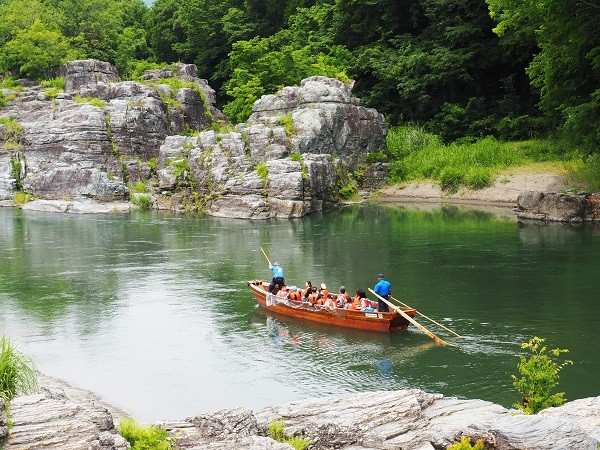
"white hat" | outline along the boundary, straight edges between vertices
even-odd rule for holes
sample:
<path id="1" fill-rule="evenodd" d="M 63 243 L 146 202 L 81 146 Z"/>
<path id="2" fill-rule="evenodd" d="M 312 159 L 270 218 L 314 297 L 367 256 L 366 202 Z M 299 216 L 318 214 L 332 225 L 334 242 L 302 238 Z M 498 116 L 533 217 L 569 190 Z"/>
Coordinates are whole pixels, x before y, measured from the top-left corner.
<path id="1" fill-rule="evenodd" d="M 320 286 L 321 289 L 327 289 L 325 283 L 322 283 Z"/>

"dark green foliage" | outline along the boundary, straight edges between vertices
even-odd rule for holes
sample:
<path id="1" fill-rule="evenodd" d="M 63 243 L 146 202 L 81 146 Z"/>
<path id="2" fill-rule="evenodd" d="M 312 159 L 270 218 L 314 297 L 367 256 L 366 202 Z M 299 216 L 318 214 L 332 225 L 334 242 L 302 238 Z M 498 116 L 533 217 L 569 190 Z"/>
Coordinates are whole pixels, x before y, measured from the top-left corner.
<path id="1" fill-rule="evenodd" d="M 472 142 L 490 135 L 502 140 L 523 140 L 552 135 L 562 139 L 566 147 L 582 149 L 585 153 L 597 153 L 600 146 L 600 35 L 597 31 L 600 9 L 596 3 L 583 0 L 561 0 L 541 2 L 523 2 L 519 0 L 243 0 L 156 0 L 150 8 L 141 0 L 1 0 L 0 5 L 0 73 L 37 78 L 56 76 L 56 65 L 72 58 L 95 58 L 116 64 L 122 78 L 138 77 L 144 69 L 179 61 L 196 63 L 200 77 L 207 78 L 218 93 L 218 105 L 233 122 L 246 120 L 256 99 L 315 74 L 335 77 L 346 82 L 354 78 L 354 92 L 365 104 L 382 112 L 391 125 L 409 122 L 419 123 L 448 143 L 458 140 Z M 8 102 L 0 97 L 0 108 Z"/>

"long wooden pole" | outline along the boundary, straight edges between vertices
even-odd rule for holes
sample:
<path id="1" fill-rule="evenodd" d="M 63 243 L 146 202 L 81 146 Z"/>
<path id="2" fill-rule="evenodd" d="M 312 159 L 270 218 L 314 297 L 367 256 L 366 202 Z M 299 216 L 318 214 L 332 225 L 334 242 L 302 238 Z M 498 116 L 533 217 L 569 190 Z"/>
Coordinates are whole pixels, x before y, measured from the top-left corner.
<path id="1" fill-rule="evenodd" d="M 269 264 L 269 266 L 272 266 L 271 262 L 262 247 L 260 247 L 261 250 L 263 254 L 267 260 Z"/>
<path id="2" fill-rule="evenodd" d="M 462 336 L 450 329 L 432 319 L 427 316 L 416 310 L 415 310 L 417 314 L 418 314 L 423 317 L 444 329 L 452 333 L 457 336 L 457 337 L 462 338 Z M 390 295 L 390 298 L 397 302 L 403 306 L 410 308 L 411 307 L 404 303 Z"/>
<path id="3" fill-rule="evenodd" d="M 379 295 L 369 288 L 368 290 L 373 294 L 381 301 L 385 303 L 400 314 L 403 317 L 424 333 L 435 341 L 441 344 L 447 345 L 451 345 L 442 339 L 437 336 L 405 313 L 399 308 L 395 305 Z"/>

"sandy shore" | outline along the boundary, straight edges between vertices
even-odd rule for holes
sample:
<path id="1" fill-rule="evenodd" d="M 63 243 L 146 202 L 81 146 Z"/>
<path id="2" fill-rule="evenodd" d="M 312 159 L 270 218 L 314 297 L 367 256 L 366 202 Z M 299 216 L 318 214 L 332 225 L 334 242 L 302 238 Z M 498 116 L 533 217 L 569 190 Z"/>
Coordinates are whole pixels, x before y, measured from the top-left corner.
<path id="1" fill-rule="evenodd" d="M 566 189 L 566 182 L 563 175 L 548 173 L 532 174 L 526 173 L 515 173 L 498 176 L 492 186 L 478 190 L 462 188 L 455 193 L 449 193 L 442 190 L 439 185 L 429 182 L 415 182 L 402 185 L 388 186 L 380 190 L 375 197 L 376 201 L 387 203 L 453 203 L 511 208 L 516 204 L 519 193 L 525 191 L 559 192 Z"/>

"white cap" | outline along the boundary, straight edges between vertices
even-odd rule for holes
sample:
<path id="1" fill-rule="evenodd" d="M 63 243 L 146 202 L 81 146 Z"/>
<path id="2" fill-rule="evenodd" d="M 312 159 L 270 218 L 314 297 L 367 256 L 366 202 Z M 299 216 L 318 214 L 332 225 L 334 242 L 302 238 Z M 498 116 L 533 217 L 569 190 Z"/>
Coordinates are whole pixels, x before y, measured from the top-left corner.
<path id="1" fill-rule="evenodd" d="M 320 286 L 321 289 L 327 289 L 325 283 L 322 283 Z"/>

